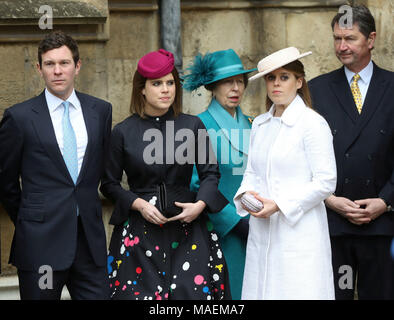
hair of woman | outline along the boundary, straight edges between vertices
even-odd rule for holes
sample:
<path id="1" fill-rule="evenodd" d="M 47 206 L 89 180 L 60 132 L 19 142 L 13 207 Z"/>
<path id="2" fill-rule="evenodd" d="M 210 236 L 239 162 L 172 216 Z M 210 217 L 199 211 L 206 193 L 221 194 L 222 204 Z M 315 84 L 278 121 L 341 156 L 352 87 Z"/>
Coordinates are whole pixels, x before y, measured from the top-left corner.
<path id="1" fill-rule="evenodd" d="M 136 70 L 133 79 L 133 83 L 131 100 L 130 109 L 131 114 L 138 114 L 141 118 L 145 118 L 145 104 L 146 102 L 145 97 L 142 93 L 142 91 L 145 87 L 146 82 L 148 79 L 144 77 Z M 174 102 L 171 107 L 174 111 L 174 115 L 177 116 L 182 110 L 182 89 L 178 72 L 176 68 L 174 67 L 171 73 L 173 75 L 176 87 L 176 94 Z"/>
<path id="2" fill-rule="evenodd" d="M 301 88 L 297 90 L 298 95 L 302 98 L 304 102 L 308 107 L 312 108 L 312 103 L 309 88 L 305 79 L 305 75 L 304 66 L 299 60 L 296 60 L 292 62 L 282 67 L 282 68 L 293 73 L 297 79 L 302 78 L 302 84 Z M 267 94 L 266 99 L 266 109 L 268 112 L 273 103 Z"/>

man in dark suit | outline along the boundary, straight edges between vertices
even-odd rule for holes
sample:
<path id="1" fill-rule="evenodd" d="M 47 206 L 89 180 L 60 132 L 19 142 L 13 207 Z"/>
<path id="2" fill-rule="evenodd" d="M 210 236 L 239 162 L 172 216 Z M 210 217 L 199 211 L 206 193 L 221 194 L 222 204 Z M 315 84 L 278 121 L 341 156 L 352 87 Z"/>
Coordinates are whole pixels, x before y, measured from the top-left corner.
<path id="1" fill-rule="evenodd" d="M 13 106 L 5 110 L 0 126 L 0 150 L 1 184 L 4 206 L 15 226 L 15 232 L 11 250 L 10 263 L 17 266 L 21 299 L 60 299 L 62 288 L 66 285 L 73 299 L 109 299 L 109 285 L 106 269 L 106 240 L 98 189 L 103 170 L 104 155 L 107 151 L 112 119 L 112 106 L 107 102 L 74 90 L 74 81 L 81 67 L 77 44 L 71 37 L 59 31 L 55 31 L 45 37 L 39 44 L 37 69 L 47 85 L 45 90 L 38 96 Z"/>
<path id="2" fill-rule="evenodd" d="M 1 187 L 0 189 L 0 208 L 1 210 L 3 199 L 2 201 L 3 197 L 1 191 Z M 1 256 L 1 231 L 0 233 L 0 258 Z M 1 166 L 0 168 L 0 185 L 2 180 L 1 177 Z M 1 258 L 0 260 L 0 275 L 1 273 Z"/>
<path id="3" fill-rule="evenodd" d="M 394 233 L 394 213 L 391 208 L 394 203 L 394 73 L 380 68 L 370 59 L 376 36 L 375 20 L 366 6 L 356 6 L 351 9 L 353 24 L 346 27 L 345 12 L 334 17 L 332 24 L 335 53 L 344 66 L 339 69 L 315 78 L 309 82 L 313 104 L 317 111 L 323 115 L 330 125 L 333 134 L 338 174 L 336 192 L 326 200 L 331 239 L 333 264 L 336 294 L 336 299 L 354 299 L 355 282 L 359 299 L 393 299 L 393 281 L 394 271 L 393 262 L 390 256 L 390 246 Z"/>

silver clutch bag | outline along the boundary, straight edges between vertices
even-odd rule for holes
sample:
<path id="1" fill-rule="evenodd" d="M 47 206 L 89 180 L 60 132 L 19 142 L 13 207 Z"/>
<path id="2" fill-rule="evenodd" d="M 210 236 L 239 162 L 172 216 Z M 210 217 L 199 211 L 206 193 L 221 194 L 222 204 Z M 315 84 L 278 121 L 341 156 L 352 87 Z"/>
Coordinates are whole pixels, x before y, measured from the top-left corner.
<path id="1" fill-rule="evenodd" d="M 262 202 L 255 198 L 252 194 L 246 193 L 244 193 L 240 200 L 244 207 L 253 212 L 258 212 L 262 210 L 264 206 Z"/>

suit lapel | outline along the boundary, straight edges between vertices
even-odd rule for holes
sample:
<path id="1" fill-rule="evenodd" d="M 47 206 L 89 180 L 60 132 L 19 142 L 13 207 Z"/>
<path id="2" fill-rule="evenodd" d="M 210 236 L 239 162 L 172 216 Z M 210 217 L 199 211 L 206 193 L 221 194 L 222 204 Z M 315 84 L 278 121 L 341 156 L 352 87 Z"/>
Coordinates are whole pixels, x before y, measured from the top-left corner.
<path id="1" fill-rule="evenodd" d="M 334 79 L 330 84 L 331 88 L 338 100 L 339 104 L 353 123 L 357 122 L 360 116 L 358 113 L 353 97 L 351 92 L 350 87 L 345 74 L 343 66 L 341 69 L 339 69 Z"/>
<path id="2" fill-rule="evenodd" d="M 92 157 L 94 141 L 98 140 L 97 139 L 98 125 L 98 117 L 93 100 L 88 98 L 89 97 L 76 91 L 77 96 L 80 101 L 84 119 L 88 137 L 88 143 L 85 152 L 81 169 L 76 184 L 80 183 L 84 176 L 87 170 L 87 164 L 89 163 L 89 159 Z"/>
<path id="3" fill-rule="evenodd" d="M 33 115 L 32 119 L 33 125 L 35 129 L 43 147 L 49 156 L 53 161 L 62 173 L 72 182 L 72 179 L 67 168 L 60 150 L 57 142 L 55 133 L 47 104 L 44 91 L 39 97 L 38 95 L 37 103 L 32 106 Z"/>
<path id="4" fill-rule="evenodd" d="M 386 90 L 387 90 L 388 83 L 381 75 L 379 68 L 374 64 L 374 69 L 373 73 L 364 102 L 361 114 L 359 115 L 359 119 L 352 133 L 349 137 L 348 143 L 346 144 L 346 148 L 352 144 L 355 139 L 359 136 L 362 130 L 366 125 L 378 108 Z"/>

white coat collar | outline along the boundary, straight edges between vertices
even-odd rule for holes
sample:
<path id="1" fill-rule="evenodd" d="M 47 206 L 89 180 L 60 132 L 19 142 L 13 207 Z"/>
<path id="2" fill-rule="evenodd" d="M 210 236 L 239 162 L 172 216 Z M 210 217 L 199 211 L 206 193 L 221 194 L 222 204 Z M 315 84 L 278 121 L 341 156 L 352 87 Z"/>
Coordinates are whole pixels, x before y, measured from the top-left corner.
<path id="1" fill-rule="evenodd" d="M 293 101 L 288 106 L 283 113 L 281 117 L 281 121 L 285 124 L 289 126 L 293 126 L 301 115 L 306 106 L 304 102 L 301 97 L 297 94 Z M 273 117 L 274 111 L 274 105 L 272 105 L 269 111 L 255 118 L 254 122 L 257 126 L 267 121 Z"/>

